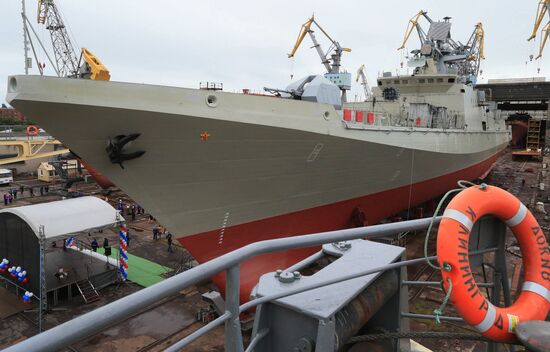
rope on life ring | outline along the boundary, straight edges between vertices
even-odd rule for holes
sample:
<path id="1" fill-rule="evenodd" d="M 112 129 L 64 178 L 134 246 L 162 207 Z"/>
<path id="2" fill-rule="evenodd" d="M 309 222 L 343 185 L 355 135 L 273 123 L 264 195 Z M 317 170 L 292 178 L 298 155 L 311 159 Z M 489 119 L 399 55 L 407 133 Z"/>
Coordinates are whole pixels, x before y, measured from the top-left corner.
<path id="1" fill-rule="evenodd" d="M 516 341 L 515 328 L 519 322 L 534 320 L 545 320 L 550 310 L 550 251 L 545 235 L 532 213 L 513 195 L 497 187 L 482 185 L 465 189 L 455 196 L 446 209 L 439 227 L 437 239 L 437 254 L 445 291 L 449 293 L 451 301 L 463 319 L 485 337 L 498 342 L 511 343 Z M 478 287 L 470 267 L 468 250 L 470 233 L 476 221 L 486 215 L 492 215 L 504 221 L 514 234 L 521 248 L 525 275 L 521 295 L 510 307 L 497 307 L 487 300 Z"/>

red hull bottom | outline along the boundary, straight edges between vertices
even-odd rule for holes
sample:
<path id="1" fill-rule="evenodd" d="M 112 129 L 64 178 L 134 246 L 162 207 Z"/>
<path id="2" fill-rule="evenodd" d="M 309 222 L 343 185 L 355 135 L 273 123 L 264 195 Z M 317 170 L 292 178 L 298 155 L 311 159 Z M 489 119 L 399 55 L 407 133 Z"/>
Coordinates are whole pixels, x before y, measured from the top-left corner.
<path id="1" fill-rule="evenodd" d="M 183 246 L 188 249 L 198 262 L 202 263 L 254 242 L 285 237 L 349 228 L 353 212 L 359 207 L 366 213 L 368 224 L 374 224 L 405 209 L 421 204 L 438 196 L 455 187 L 458 180 L 473 180 L 487 175 L 500 153 L 480 163 L 463 170 L 418 183 L 344 201 L 229 227 L 225 229 L 224 234 L 220 237 L 220 229 L 178 239 Z M 320 249 L 315 247 L 262 255 L 249 259 L 241 264 L 241 302 L 248 302 L 251 291 L 258 281 L 260 276 L 265 273 L 289 267 Z M 225 274 L 221 273 L 212 279 L 223 293 L 225 286 Z"/>

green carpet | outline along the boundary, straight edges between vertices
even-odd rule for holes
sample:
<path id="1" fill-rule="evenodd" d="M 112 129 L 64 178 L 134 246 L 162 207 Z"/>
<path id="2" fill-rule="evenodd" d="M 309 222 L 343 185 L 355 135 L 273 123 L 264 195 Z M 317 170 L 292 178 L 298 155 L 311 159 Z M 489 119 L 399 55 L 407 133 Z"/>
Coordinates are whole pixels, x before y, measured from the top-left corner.
<path id="1" fill-rule="evenodd" d="M 165 279 L 161 275 L 171 270 L 167 268 L 143 258 L 128 253 L 128 275 L 126 279 L 144 287 L 149 287 Z M 98 252 L 103 254 L 105 250 L 101 247 L 99 247 Z M 116 259 L 118 257 L 115 251 L 111 257 Z M 117 249 L 113 249 L 113 251 Z"/>

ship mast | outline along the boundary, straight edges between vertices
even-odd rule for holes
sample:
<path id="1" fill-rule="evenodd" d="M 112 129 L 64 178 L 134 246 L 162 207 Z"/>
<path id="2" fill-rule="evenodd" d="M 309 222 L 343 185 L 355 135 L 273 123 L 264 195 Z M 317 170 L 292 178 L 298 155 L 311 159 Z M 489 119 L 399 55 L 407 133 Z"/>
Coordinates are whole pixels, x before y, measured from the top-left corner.
<path id="1" fill-rule="evenodd" d="M 475 84 L 480 71 L 480 63 L 484 58 L 484 40 L 485 34 L 482 23 L 476 24 L 473 32 L 465 44 L 454 40 L 451 35 L 451 17 L 446 17 L 441 21 L 434 21 L 428 16 L 426 11 L 421 11 L 410 19 L 403 42 L 398 50 L 404 49 L 412 33 L 416 28 L 421 45 L 420 49 L 412 50 L 413 58 L 409 61 L 409 65 L 415 68 L 415 74 L 455 74 L 463 78 L 465 82 Z M 419 23 L 421 18 L 425 18 L 430 24 L 429 30 L 426 32 Z"/>
<path id="2" fill-rule="evenodd" d="M 21 0 L 22 6 L 22 13 L 23 29 L 24 43 L 23 41 L 24 46 L 25 74 L 26 75 L 30 74 L 29 73 L 29 68 L 31 67 L 30 63 L 29 52 L 29 43 L 26 24 L 25 18 L 26 14 L 25 0 Z"/>

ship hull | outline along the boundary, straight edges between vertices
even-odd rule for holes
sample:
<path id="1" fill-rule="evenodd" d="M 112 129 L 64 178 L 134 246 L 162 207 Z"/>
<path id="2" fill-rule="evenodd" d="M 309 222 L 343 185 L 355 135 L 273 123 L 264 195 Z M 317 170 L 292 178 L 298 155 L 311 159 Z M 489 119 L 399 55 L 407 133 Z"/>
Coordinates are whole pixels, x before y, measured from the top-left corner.
<path id="1" fill-rule="evenodd" d="M 53 135 L 138 202 L 174 234 L 200 263 L 250 243 L 267 239 L 345 228 L 352 225 L 354 214 L 359 208 L 369 224 L 373 224 L 397 212 L 433 198 L 454 186 L 459 179 L 473 180 L 486 172 L 498 154 L 508 144 L 509 136 L 505 131 L 479 132 L 421 130 L 367 130 L 346 125 L 332 106 L 307 102 L 186 89 L 108 82 L 18 76 L 16 85 L 10 82 L 8 98 L 11 104 Z M 262 273 L 291 265 L 315 249 L 307 249 L 257 258 L 243 266 L 242 300 L 246 300 L 252 287 Z M 119 135 L 140 134 L 127 151 L 146 151 L 143 156 L 123 163 L 124 168 L 109 161 L 106 150 L 107 142 Z"/>
<path id="2" fill-rule="evenodd" d="M 473 180 L 486 177 L 500 154 L 498 153 L 482 162 L 462 170 L 418 183 L 323 206 L 229 227 L 224 231 L 216 230 L 178 239 L 195 257 L 200 264 L 228 252 L 227 248 L 238 248 L 257 241 L 350 228 L 359 225 L 353 216 L 358 208 L 367 215 L 365 226 L 374 224 L 403 210 L 422 204 L 439 196 L 450 189 L 457 187 L 457 180 Z M 241 263 L 241 300 L 245 301 L 263 273 L 287 268 L 320 249 L 316 247 L 261 255 Z M 225 275 L 218 275 L 213 279 L 217 286 L 224 291 Z M 224 247 L 219 245 L 221 239 L 226 242 Z"/>

